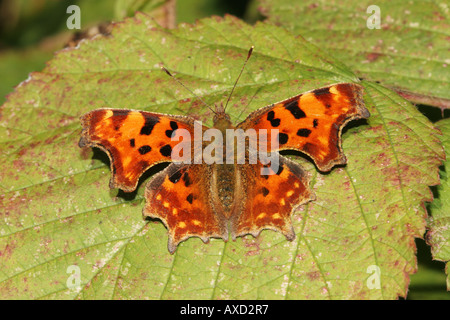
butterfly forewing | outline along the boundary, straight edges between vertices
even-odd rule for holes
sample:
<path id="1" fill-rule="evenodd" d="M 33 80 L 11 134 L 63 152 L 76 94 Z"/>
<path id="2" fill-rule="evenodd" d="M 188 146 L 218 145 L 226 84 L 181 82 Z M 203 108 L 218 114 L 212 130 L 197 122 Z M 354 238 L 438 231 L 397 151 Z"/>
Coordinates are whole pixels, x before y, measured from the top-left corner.
<path id="1" fill-rule="evenodd" d="M 126 191 L 133 191 L 136 187 L 139 178 L 150 167 L 161 162 L 170 162 L 172 150 L 179 140 L 177 133 L 183 128 L 191 134 L 185 137 L 194 137 L 193 121 L 186 117 L 165 115 L 156 113 L 118 109 L 98 109 L 84 115 L 81 119 L 83 129 L 81 138 L 79 143 L 80 147 L 91 146 L 98 147 L 106 151 L 110 158 L 113 175 L 110 184 L 111 188 L 117 187 Z"/>
<path id="2" fill-rule="evenodd" d="M 329 171 L 334 165 L 347 163 L 341 145 L 341 130 L 348 121 L 361 118 L 366 118 L 371 116 L 364 106 L 362 96 L 363 90 L 361 86 L 351 83 L 342 83 L 314 90 L 258 110 L 250 114 L 238 127 L 245 129 L 252 128 L 258 130 L 267 129 L 267 136 L 263 135 L 260 139 L 267 142 L 268 151 L 272 145 L 279 145 L 278 149 L 271 150 L 274 151 L 291 149 L 300 151 L 310 156 L 321 171 Z M 270 129 L 277 129 L 276 132 Z"/>

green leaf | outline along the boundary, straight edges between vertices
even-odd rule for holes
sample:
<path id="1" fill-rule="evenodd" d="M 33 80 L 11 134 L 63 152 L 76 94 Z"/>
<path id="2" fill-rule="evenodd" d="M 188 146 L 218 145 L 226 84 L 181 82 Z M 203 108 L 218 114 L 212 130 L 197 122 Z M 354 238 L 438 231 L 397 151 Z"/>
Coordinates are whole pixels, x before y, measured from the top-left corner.
<path id="1" fill-rule="evenodd" d="M 213 115 L 200 101 L 160 70 L 161 63 L 174 73 L 187 86 L 209 103 L 224 101 L 230 92 L 251 44 L 255 49 L 230 102 L 229 111 L 233 121 L 243 120 L 250 111 L 302 92 L 332 83 L 358 81 L 357 77 L 346 67 L 304 40 L 279 27 L 266 23 L 250 26 L 233 17 L 202 19 L 195 25 L 184 24 L 173 30 L 159 28 L 147 15 L 140 14 L 115 25 L 111 35 L 84 41 L 77 48 L 61 50 L 42 72 L 37 72 L 20 85 L 1 109 L 0 128 L 0 189 L 0 298 L 51 299 L 292 299 L 306 298 L 327 299 L 390 299 L 406 295 L 410 274 L 416 270 L 414 237 L 421 237 L 424 233 L 426 213 L 422 203 L 433 199 L 428 186 L 439 183 L 438 167 L 444 156 L 437 129 L 409 103 L 391 91 L 375 83 L 364 81 L 366 104 L 372 115 L 367 122 L 356 122 L 343 133 L 343 147 L 348 160 L 348 165 L 335 168 L 328 174 L 320 174 L 308 160 L 300 156 L 290 155 L 313 174 L 313 186 L 318 200 L 300 208 L 292 217 L 297 237 L 292 243 L 279 233 L 267 230 L 255 239 L 250 236 L 227 242 L 215 239 L 207 245 L 195 237 L 181 243 L 174 255 L 168 254 L 166 230 L 161 222 L 142 220 L 144 182 L 150 177 L 142 178 L 136 193 L 128 194 L 107 188 L 111 173 L 106 155 L 98 150 L 80 150 L 77 145 L 81 129 L 78 118 L 86 112 L 101 107 L 129 108 L 177 114 L 189 114 L 211 125 Z"/>
<path id="2" fill-rule="evenodd" d="M 310 0 L 304 1 L 280 0 L 262 0 L 262 11 L 270 21 L 284 26 L 313 43 L 350 67 L 361 77 L 374 81 L 378 80 L 385 85 L 396 89 L 413 101 L 450 108 L 450 59 L 448 51 L 448 43 L 450 35 L 449 22 L 449 4 L 445 1 L 425 1 L 417 0 L 405 2 L 401 0 L 361 1 Z M 372 5 L 376 5 L 380 10 L 380 29 L 369 29 L 367 25 L 375 11 L 367 10 Z"/>
<path id="3" fill-rule="evenodd" d="M 444 164 L 444 168 L 441 172 L 441 185 L 437 187 L 439 196 L 431 205 L 432 218 L 430 220 L 430 230 L 427 235 L 429 245 L 431 246 L 432 254 L 434 259 L 446 262 L 447 286 L 447 290 L 450 290 L 450 269 L 449 265 L 450 257 L 450 180 L 448 175 L 450 171 L 450 158 L 449 154 L 450 150 L 450 120 L 448 119 L 438 121 L 437 126 L 443 133 L 442 141 L 447 154 L 447 158 Z"/>

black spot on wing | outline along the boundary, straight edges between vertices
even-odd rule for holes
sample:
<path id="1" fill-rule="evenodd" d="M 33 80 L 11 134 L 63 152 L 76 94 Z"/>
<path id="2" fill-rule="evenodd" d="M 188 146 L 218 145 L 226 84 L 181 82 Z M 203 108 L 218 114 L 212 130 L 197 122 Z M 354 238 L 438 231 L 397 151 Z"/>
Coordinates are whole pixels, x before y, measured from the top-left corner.
<path id="1" fill-rule="evenodd" d="M 141 155 L 144 155 L 152 150 L 150 146 L 146 145 L 143 146 L 138 149 L 138 150 Z"/>
<path id="2" fill-rule="evenodd" d="M 275 119 L 271 121 L 271 126 L 274 127 L 278 127 L 280 125 L 281 119 L 277 119 L 279 118 Z"/>
<path id="3" fill-rule="evenodd" d="M 311 130 L 306 128 L 302 128 L 297 131 L 297 135 L 301 137 L 305 137 L 306 138 L 310 136 L 308 135 L 310 135 L 312 131 Z"/>
<path id="4" fill-rule="evenodd" d="M 159 119 L 155 117 L 148 116 L 144 116 L 145 118 L 145 123 L 143 127 L 141 128 L 140 133 L 142 135 L 150 135 L 154 127 L 158 122 L 159 124 Z"/>
<path id="5" fill-rule="evenodd" d="M 183 180 L 185 184 L 186 188 L 187 187 L 192 184 L 192 182 L 187 172 L 185 172 L 183 176 Z"/>
<path id="6" fill-rule="evenodd" d="M 167 137 L 171 138 L 174 132 L 174 131 L 178 129 L 178 125 L 177 122 L 174 121 L 170 121 L 170 124 L 171 130 L 166 130 L 165 133 Z"/>
<path id="7" fill-rule="evenodd" d="M 164 146 L 160 148 L 160 152 L 163 156 L 167 157 L 171 156 L 172 150 L 172 149 L 170 145 L 164 145 Z"/>
<path id="8" fill-rule="evenodd" d="M 117 109 L 113 109 L 112 112 L 113 112 L 113 116 L 127 116 L 129 114 L 130 110 Z"/>
<path id="9" fill-rule="evenodd" d="M 289 138 L 287 134 L 283 133 L 279 133 L 278 136 L 278 140 L 280 145 L 282 144 L 286 144 Z"/>
<path id="10" fill-rule="evenodd" d="M 262 187 L 261 190 L 261 192 L 265 198 L 269 193 L 269 191 L 266 187 Z"/>
<path id="11" fill-rule="evenodd" d="M 315 96 L 319 96 L 321 95 L 328 94 L 330 93 L 329 89 L 331 88 L 327 87 L 326 88 L 322 88 L 311 91 L 313 92 Z"/>
<path id="12" fill-rule="evenodd" d="M 313 126 L 315 129 L 318 125 L 318 119 L 314 119 L 313 122 Z"/>
<path id="13" fill-rule="evenodd" d="M 278 118 L 275 118 L 275 114 L 273 110 L 269 112 L 268 112 L 267 116 L 267 120 L 270 121 L 272 127 L 278 127 L 280 125 L 280 121 L 282 121 Z"/>
<path id="14" fill-rule="evenodd" d="M 133 138 L 134 139 L 130 139 L 129 143 L 130 141 L 130 147 L 133 147 L 134 149 L 135 145 L 135 139 Z"/>
<path id="15" fill-rule="evenodd" d="M 111 117 L 113 124 L 114 128 L 116 131 L 119 130 L 123 122 L 127 117 L 130 111 L 128 110 L 122 110 L 118 109 L 120 110 L 112 110 L 113 114 L 112 119 Z"/>
<path id="16" fill-rule="evenodd" d="M 193 194 L 191 193 L 187 196 L 186 200 L 191 204 L 192 204 L 193 200 Z"/>
<path id="17" fill-rule="evenodd" d="M 286 104 L 285 107 L 287 110 L 291 112 L 295 119 L 305 118 L 306 116 L 306 115 L 303 110 L 301 110 L 298 104 L 299 104 L 300 99 L 298 98 Z"/>
<path id="18" fill-rule="evenodd" d="M 176 183 L 179 181 L 182 175 L 183 174 L 179 171 L 178 171 L 173 174 L 173 175 L 169 177 L 169 181 L 170 181 L 175 184 Z"/>

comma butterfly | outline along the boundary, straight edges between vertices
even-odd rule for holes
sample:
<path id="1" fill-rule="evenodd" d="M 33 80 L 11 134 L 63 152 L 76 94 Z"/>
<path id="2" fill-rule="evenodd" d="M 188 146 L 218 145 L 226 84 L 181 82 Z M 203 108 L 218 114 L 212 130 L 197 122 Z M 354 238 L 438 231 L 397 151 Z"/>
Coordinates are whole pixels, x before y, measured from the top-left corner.
<path id="1" fill-rule="evenodd" d="M 250 234 L 256 237 L 264 228 L 279 231 L 289 240 L 293 240 L 295 235 L 291 221 L 291 214 L 298 206 L 316 198 L 311 188 L 309 175 L 296 163 L 277 153 L 282 150 L 297 150 L 309 156 L 320 171 L 330 171 L 333 166 L 346 163 L 341 144 L 341 129 L 351 120 L 370 117 L 363 101 L 363 89 L 360 85 L 351 83 L 339 83 L 300 94 L 283 101 L 275 103 L 252 112 L 244 121 L 234 126 L 222 105 L 216 106 L 213 127 L 225 136 L 228 130 L 254 130 L 259 141 L 275 141 L 267 147 L 267 153 L 279 155 L 275 169 L 261 159 L 250 161 L 251 151 L 246 149 L 243 163 L 236 162 L 237 155 L 232 156 L 232 162 L 198 160 L 197 156 L 212 146 L 202 137 L 209 128 L 205 126 L 196 126 L 196 122 L 192 117 L 122 109 L 98 109 L 81 116 L 83 130 L 79 143 L 80 147 L 97 147 L 106 152 L 110 159 L 112 175 L 110 187 L 130 192 L 135 190 L 139 179 L 146 170 L 158 163 L 171 162 L 164 170 L 154 175 L 146 186 L 143 216 L 160 219 L 168 229 L 168 251 L 174 253 L 179 242 L 195 236 L 206 242 L 212 237 L 227 241 L 230 235 L 233 240 L 240 236 Z M 192 147 L 181 150 L 190 162 L 173 161 L 172 155 L 178 144 L 187 143 Z M 229 144 L 230 138 L 222 140 L 215 138 L 216 146 L 224 147 Z M 215 154 L 213 159 L 226 159 Z M 252 47 L 247 57 L 247 63 L 252 51 Z M 231 136 L 232 141 L 236 141 L 236 136 Z M 199 127 L 200 135 L 196 134 Z"/>

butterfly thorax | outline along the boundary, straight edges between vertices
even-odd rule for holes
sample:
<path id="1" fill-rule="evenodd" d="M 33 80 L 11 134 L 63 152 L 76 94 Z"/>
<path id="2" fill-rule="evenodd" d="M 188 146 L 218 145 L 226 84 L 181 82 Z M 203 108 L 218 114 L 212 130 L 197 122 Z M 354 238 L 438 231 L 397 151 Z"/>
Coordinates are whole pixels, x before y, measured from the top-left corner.
<path id="1" fill-rule="evenodd" d="M 227 152 L 224 152 L 224 156 L 223 163 L 214 163 L 212 170 L 212 182 L 211 187 L 218 196 L 217 202 L 221 207 L 215 209 L 221 212 L 225 217 L 229 218 L 232 213 L 235 198 L 236 182 L 236 168 L 234 163 L 227 163 L 225 156 Z M 225 113 L 223 106 L 216 106 L 216 112 L 214 118 L 214 123 L 213 128 L 220 130 L 223 138 L 223 150 L 226 151 L 226 129 L 235 129 L 235 127 L 232 123 L 229 115 Z"/>

